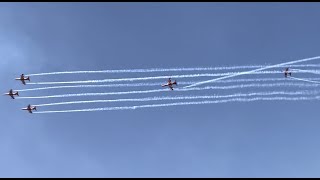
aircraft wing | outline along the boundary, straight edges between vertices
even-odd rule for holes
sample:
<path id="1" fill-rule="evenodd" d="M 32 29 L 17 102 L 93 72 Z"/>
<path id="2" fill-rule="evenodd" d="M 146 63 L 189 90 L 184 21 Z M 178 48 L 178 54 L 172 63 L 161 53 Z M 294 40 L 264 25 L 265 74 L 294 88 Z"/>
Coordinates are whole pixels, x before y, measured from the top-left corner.
<path id="1" fill-rule="evenodd" d="M 173 89 L 173 87 L 171 86 L 169 86 L 172 91 Z"/>
<path id="2" fill-rule="evenodd" d="M 15 99 L 13 95 L 10 95 L 12 99 Z"/>
<path id="3" fill-rule="evenodd" d="M 26 85 L 25 81 L 26 80 L 22 79 L 21 80 L 24 85 Z"/>
<path id="4" fill-rule="evenodd" d="M 28 109 L 29 113 L 32 113 L 32 110 Z"/>

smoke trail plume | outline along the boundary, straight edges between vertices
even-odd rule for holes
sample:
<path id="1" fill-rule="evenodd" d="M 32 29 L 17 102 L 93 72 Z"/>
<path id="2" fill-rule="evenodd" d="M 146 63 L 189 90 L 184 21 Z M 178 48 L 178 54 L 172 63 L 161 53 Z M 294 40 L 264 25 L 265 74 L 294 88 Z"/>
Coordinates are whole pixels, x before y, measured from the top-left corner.
<path id="1" fill-rule="evenodd" d="M 223 70 L 227 70 L 244 69 L 257 68 L 261 68 L 269 65 L 250 65 L 248 66 L 239 66 L 219 67 L 208 67 L 188 68 L 160 68 L 140 69 L 134 69 L 114 70 L 107 70 L 87 71 L 74 71 L 54 72 L 44 73 L 30 74 L 25 75 L 27 76 L 41 76 L 50 75 L 69 74 L 79 74 L 98 73 L 139 73 L 158 72 L 173 72 L 192 71 L 204 71 Z M 320 67 L 320 65 L 318 64 L 307 64 L 303 65 L 291 65 L 291 67 Z"/>
<path id="2" fill-rule="evenodd" d="M 319 100 L 320 96 L 315 96 L 317 97 L 257 97 L 248 99 L 244 98 L 235 98 L 223 100 L 208 101 L 192 102 L 180 102 L 176 103 L 160 104 L 143 105 L 137 106 L 133 106 L 115 107 L 99 108 L 85 109 L 71 110 L 51 111 L 33 112 L 38 114 L 43 113 L 63 113 L 82 112 L 86 112 L 103 111 L 124 110 L 132 110 L 146 108 L 167 107 L 173 106 L 192 105 L 216 104 L 220 103 L 235 102 L 242 102 L 263 101 L 277 101 L 275 100 L 282 101 L 291 101 L 312 100 Z"/>
<path id="3" fill-rule="evenodd" d="M 299 78 L 291 77 L 289 75 L 289 78 L 297 80 L 302 81 L 313 83 L 320 84 L 320 82 L 318 81 L 314 81 L 306 79 Z"/>
<path id="4" fill-rule="evenodd" d="M 72 88 L 93 88 L 112 87 L 139 87 L 154 86 L 158 86 L 161 84 L 159 83 L 130 83 L 126 84 L 112 84 L 92 85 L 81 85 L 61 86 L 55 86 L 47 87 L 35 88 L 25 89 L 13 90 L 18 92 L 33 91 L 44 90 L 53 89 Z M 255 78 L 251 79 L 233 79 L 221 81 L 217 81 L 217 83 L 230 83 L 249 82 L 258 82 L 277 81 L 288 81 L 288 79 L 284 78 L 264 78 L 260 79 Z M 188 82 L 179 82 L 178 81 L 179 85 L 184 85 L 193 84 L 197 82 L 195 81 L 192 81 Z M 320 78 L 305 78 L 305 80 L 314 81 L 320 81 Z"/>
<path id="5" fill-rule="evenodd" d="M 172 100 L 180 100 L 201 99 L 205 99 L 226 98 L 242 97 L 255 96 L 260 96 L 281 95 L 312 95 L 319 94 L 320 90 L 318 91 L 309 91 L 305 90 L 303 91 L 298 91 L 290 92 L 280 91 L 266 92 L 246 93 L 248 94 L 239 93 L 227 95 L 223 95 L 203 96 L 181 96 L 169 97 L 171 96 L 164 97 L 166 96 L 160 97 L 149 97 L 145 98 L 127 99 L 121 99 L 105 100 L 101 100 L 81 101 L 75 101 L 63 102 L 53 103 L 43 104 L 33 105 L 37 107 L 50 106 L 63 105 L 76 104 L 95 103 L 99 103 L 120 102 L 140 102 L 151 101 Z"/>
<path id="6" fill-rule="evenodd" d="M 188 86 L 183 87 L 185 88 L 188 88 L 208 83 L 213 82 L 220 80 L 225 79 L 232 77 L 241 76 L 239 75 L 251 74 L 260 71 L 276 67 L 282 66 L 304 62 L 319 59 L 320 57 L 320 56 L 316 56 L 318 57 L 309 58 L 300 60 L 290 61 L 291 62 L 282 63 L 265 67 L 249 71 L 242 72 L 230 75 L 228 75 L 218 78 L 206 81 L 202 81 Z"/>
<path id="7" fill-rule="evenodd" d="M 186 78 L 205 77 L 216 77 L 218 76 L 229 77 L 237 75 L 244 72 L 228 72 L 226 73 L 221 73 L 207 74 L 209 73 L 204 74 L 200 74 L 182 75 L 162 76 L 145 77 L 131 78 L 110 79 L 98 80 L 92 80 L 78 81 L 74 81 L 54 82 L 44 82 L 28 83 L 28 85 L 41 85 L 60 84 L 72 84 L 91 83 L 96 83 L 115 82 L 120 82 L 127 81 L 131 82 L 133 81 L 152 80 L 162 79 L 175 78 Z M 283 73 L 280 71 L 261 71 L 259 72 L 253 72 L 249 74 L 268 74 Z M 320 71 L 316 70 L 310 70 L 310 72 L 306 72 L 303 73 L 308 73 L 312 72 L 313 73 L 319 73 L 320 75 Z"/>
<path id="8" fill-rule="evenodd" d="M 181 92 L 190 91 L 195 91 L 210 90 L 219 89 L 223 90 L 230 89 L 244 88 L 255 87 L 263 88 L 270 87 L 292 86 L 307 87 L 318 87 L 320 84 L 297 83 L 284 83 L 264 84 L 260 84 L 256 83 L 258 84 L 245 84 L 226 86 L 209 86 L 200 88 L 198 87 L 193 88 L 183 89 L 176 88 L 175 91 Z M 115 92 L 99 93 L 90 93 L 70 94 L 55 95 L 47 96 L 16 97 L 16 99 L 37 99 L 56 98 L 74 97 L 85 96 L 95 96 L 112 95 L 116 95 L 135 94 L 157 93 L 156 92 L 172 91 L 168 89 L 157 89 L 155 90 L 134 91 Z"/>

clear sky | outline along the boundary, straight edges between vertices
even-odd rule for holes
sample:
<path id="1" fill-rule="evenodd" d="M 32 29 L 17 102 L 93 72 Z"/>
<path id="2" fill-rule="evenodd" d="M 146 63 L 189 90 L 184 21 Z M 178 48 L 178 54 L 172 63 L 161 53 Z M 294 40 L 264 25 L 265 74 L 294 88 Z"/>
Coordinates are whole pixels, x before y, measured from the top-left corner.
<path id="1" fill-rule="evenodd" d="M 131 98 L 183 94 L 169 91 L 150 95 L 84 97 L 61 99 L 46 99 L 14 100 L 5 96 L 1 97 L 0 144 L 0 177 L 320 177 L 319 101 L 260 101 L 248 103 L 233 103 L 169 107 L 123 111 L 113 111 L 47 114 L 30 114 L 19 109 L 30 104 L 75 100 Z M 38 87 L 34 85 L 24 86 L 13 79 L 22 74 L 59 71 L 152 68 L 191 67 L 206 67 L 260 64 L 274 64 L 316 56 L 320 56 L 320 27 L 319 23 L 320 3 L 0 3 L 0 68 L 1 92 L 5 93 L 10 89 Z M 39 76 L 32 78 L 32 82 L 47 81 L 102 79 L 120 77 L 138 77 L 145 74 L 83 74 L 74 75 Z M 63 89 L 20 93 L 21 96 L 61 94 L 91 92 L 125 91 L 125 88 L 89 88 L 85 89 Z M 103 104 L 69 105 L 58 107 L 43 107 L 47 110 L 68 109 L 130 105 L 135 103 L 108 103 Z M 157 87 L 134 87 L 138 90 L 157 89 Z M 173 75 L 165 73 L 150 73 L 147 75 Z M 215 91 L 206 91 L 201 94 L 212 95 Z M 246 88 L 231 92 L 249 92 Z M 229 90 L 220 93 L 230 94 Z M 165 83 L 165 78 L 158 83 Z M 197 95 L 201 92 L 188 94 Z"/>

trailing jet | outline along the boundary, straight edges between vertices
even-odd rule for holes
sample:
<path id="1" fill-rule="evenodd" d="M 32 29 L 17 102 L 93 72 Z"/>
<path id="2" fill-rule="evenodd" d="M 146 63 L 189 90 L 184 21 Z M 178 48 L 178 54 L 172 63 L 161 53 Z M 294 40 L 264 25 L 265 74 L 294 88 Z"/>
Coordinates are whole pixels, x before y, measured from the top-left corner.
<path id="1" fill-rule="evenodd" d="M 15 80 L 19 80 L 25 85 L 26 85 L 25 81 L 28 80 L 30 83 L 30 77 L 25 77 L 24 74 L 21 74 L 20 78 L 16 78 Z"/>
<path id="2" fill-rule="evenodd" d="M 284 73 L 285 77 L 287 78 L 288 75 L 291 76 L 291 72 L 289 72 L 289 68 L 286 68 L 285 72 Z"/>
<path id="3" fill-rule="evenodd" d="M 5 93 L 5 95 L 7 95 L 11 96 L 12 99 L 15 99 L 14 96 L 15 95 L 19 96 L 18 92 L 14 92 L 12 91 L 14 90 L 10 89 L 9 93 Z"/>
<path id="4" fill-rule="evenodd" d="M 26 107 L 28 108 L 22 108 L 22 110 L 28 110 L 30 114 L 31 112 L 32 114 L 32 110 L 36 110 L 37 111 L 36 107 L 35 106 L 31 106 L 30 104 Z"/>
<path id="5" fill-rule="evenodd" d="M 172 91 L 173 89 L 173 87 L 172 87 L 174 84 L 177 85 L 176 79 L 173 83 L 171 80 L 171 78 L 169 78 L 167 84 L 162 84 L 162 87 L 168 86 Z"/>

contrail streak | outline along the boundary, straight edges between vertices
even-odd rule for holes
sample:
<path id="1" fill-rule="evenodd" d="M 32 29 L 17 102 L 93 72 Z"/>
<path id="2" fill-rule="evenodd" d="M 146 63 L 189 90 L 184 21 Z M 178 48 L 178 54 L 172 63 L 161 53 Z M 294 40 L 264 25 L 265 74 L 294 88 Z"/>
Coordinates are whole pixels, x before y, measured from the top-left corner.
<path id="1" fill-rule="evenodd" d="M 18 92 L 33 91 L 44 90 L 53 89 L 72 88 L 92 88 L 111 87 L 137 87 L 156 86 L 160 86 L 161 83 L 129 83 L 127 84 L 112 84 L 92 85 L 81 85 L 61 86 L 57 86 L 47 87 L 35 88 L 25 89 L 13 90 Z M 289 79 L 283 78 L 265 78 L 259 79 L 253 78 L 255 79 L 233 79 L 221 81 L 217 81 L 217 83 L 230 83 L 249 82 L 257 82 L 276 81 L 286 81 Z M 193 84 L 197 82 L 195 81 L 191 81 L 189 82 L 178 82 L 179 85 L 184 85 Z M 306 78 L 306 80 L 313 81 L 319 80 L 320 82 L 320 78 Z"/>
<path id="2" fill-rule="evenodd" d="M 227 98 L 241 97 L 256 96 L 260 96 L 281 95 L 312 95 L 319 94 L 320 90 L 318 91 L 309 91 L 305 90 L 303 91 L 298 91 L 290 92 L 280 91 L 266 92 L 246 93 L 248 94 L 239 93 L 227 95 L 223 95 L 203 96 L 181 96 L 169 97 L 171 96 L 155 97 L 140 98 L 132 99 L 121 99 L 105 100 L 101 100 L 81 101 L 75 101 L 63 102 L 53 103 L 43 104 L 33 105 L 37 107 L 50 106 L 62 105 L 77 104 L 98 103 L 120 102 L 140 102 L 151 101 L 172 100 L 180 100 L 201 99 L 206 99 Z"/>
<path id="3" fill-rule="evenodd" d="M 75 81 L 55 82 L 44 82 L 28 83 L 26 84 L 33 85 L 40 85 L 59 84 L 71 84 L 90 83 L 97 83 L 114 82 L 131 81 L 152 80 L 160 79 L 175 78 L 187 78 L 204 77 L 229 76 L 233 75 L 237 75 L 242 72 L 230 72 L 226 73 L 222 73 L 208 74 L 209 73 L 204 74 L 200 74 L 182 75 L 162 76 L 145 77 L 131 78 L 110 79 L 98 80 Z M 275 71 L 263 71 L 250 73 L 253 74 L 267 74 L 282 73 L 281 71 L 277 71 L 273 70 Z M 320 75 L 320 71 L 318 70 L 309 70 L 311 71 L 307 73 L 319 73 Z"/>
<path id="4" fill-rule="evenodd" d="M 293 61 L 278 64 L 265 67 L 249 71 L 242 72 L 230 75 L 228 75 L 218 78 L 206 81 L 199 82 L 188 86 L 183 87 L 186 88 L 188 88 L 208 83 L 213 82 L 220 80 L 225 79 L 232 77 L 234 77 L 246 74 L 250 74 L 267 69 L 273 68 L 276 67 L 288 65 L 297 63 L 309 61 L 319 59 L 320 57 L 320 56 L 316 56 L 318 57 L 309 58 Z"/>
<path id="5" fill-rule="evenodd" d="M 319 100 L 320 96 L 315 96 L 317 97 L 257 97 L 248 99 L 244 98 L 235 98 L 223 100 L 208 101 L 192 102 L 180 102 L 176 103 L 158 104 L 145 105 L 135 106 L 114 107 L 98 108 L 87 109 L 69 110 L 55 111 L 51 111 L 33 112 L 38 114 L 43 113 L 63 113 L 82 112 L 105 111 L 120 110 L 132 110 L 145 108 L 166 107 L 174 106 L 191 105 L 195 105 L 214 104 L 232 102 L 249 102 L 262 100 L 269 101 L 273 101 L 277 100 L 282 101 L 291 101 L 312 100 Z"/>
<path id="6" fill-rule="evenodd" d="M 291 70 L 298 72 L 305 71 L 305 72 L 309 70 L 298 69 L 292 68 Z M 290 71 L 290 70 L 289 69 L 289 71 Z"/>
<path id="7" fill-rule="evenodd" d="M 159 86 L 162 84 L 156 83 L 138 83 L 132 84 L 134 83 L 131 83 L 127 84 L 112 84 L 94 85 L 82 85 L 64 86 L 54 86 L 50 87 L 34 88 L 29 89 L 13 90 L 16 91 L 21 91 L 19 92 L 28 91 L 45 90 L 49 89 L 53 89 L 70 88 L 90 88 L 107 87 L 136 87 L 153 86 Z M 192 82 L 188 83 L 189 82 L 179 82 L 179 84 L 192 84 Z"/>
<path id="8" fill-rule="evenodd" d="M 78 74 L 97 73 L 139 73 L 158 72 L 168 72 L 173 71 L 171 72 L 192 71 L 203 71 L 222 70 L 229 70 L 242 69 L 259 68 L 267 66 L 268 65 L 249 65 L 247 66 L 241 66 L 221 67 L 210 67 L 202 68 L 204 67 L 192 68 L 160 68 L 140 69 L 134 69 L 114 70 L 107 70 L 87 71 L 74 71 L 54 72 L 44 73 L 30 74 L 25 75 L 27 76 L 41 76 L 50 75 L 69 74 Z M 318 64 L 307 64 L 303 65 L 294 65 L 291 67 L 320 67 L 320 65 Z"/>
<path id="9" fill-rule="evenodd" d="M 318 74 L 320 73 L 316 72 L 313 70 L 309 71 L 311 70 L 294 69 L 291 69 L 291 72 L 295 72 L 302 73 L 302 72 L 309 73 Z"/>
<path id="10" fill-rule="evenodd" d="M 304 79 L 292 77 L 289 76 L 290 78 L 302 81 L 313 83 L 320 84 L 320 82 L 316 81 L 308 80 L 309 79 Z"/>
<path id="11" fill-rule="evenodd" d="M 310 87 L 316 87 L 320 86 L 320 84 L 297 83 L 284 83 L 264 84 L 260 84 L 256 83 L 258 84 L 245 84 L 226 86 L 210 86 L 198 88 L 197 87 L 193 88 L 183 89 L 175 89 L 175 91 L 182 91 L 180 92 L 189 91 L 196 91 L 207 90 L 220 89 L 224 90 L 229 89 L 246 88 L 253 87 L 260 87 L 258 88 L 265 87 L 274 87 L 289 86 Z M 93 96 L 114 95 L 135 94 L 155 93 L 157 92 L 172 91 L 168 89 L 157 89 L 155 90 L 135 91 L 116 92 L 98 93 L 90 93 L 70 94 L 55 95 L 47 96 L 43 96 L 23 97 L 16 97 L 16 99 L 36 99 L 57 98 L 73 97 L 86 96 Z"/>

